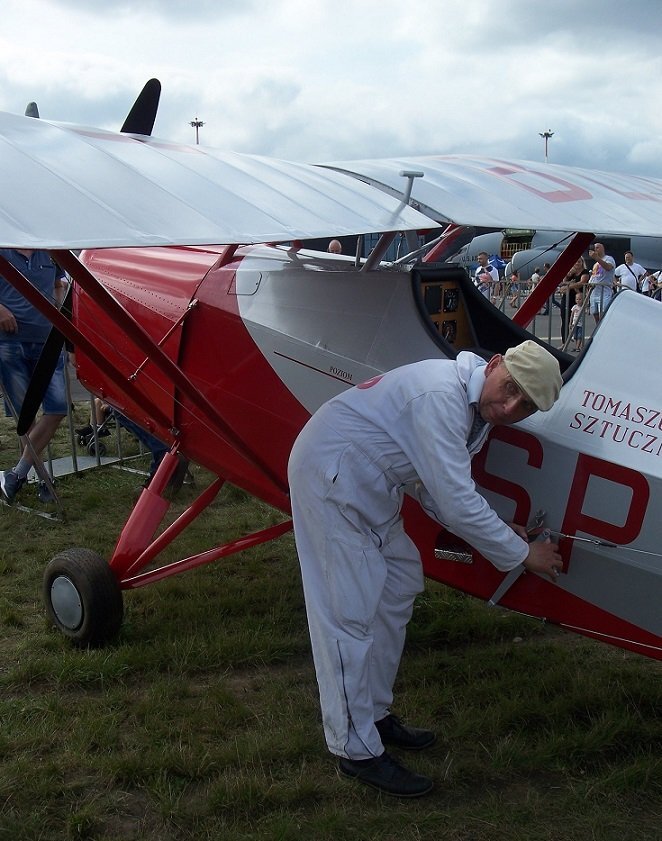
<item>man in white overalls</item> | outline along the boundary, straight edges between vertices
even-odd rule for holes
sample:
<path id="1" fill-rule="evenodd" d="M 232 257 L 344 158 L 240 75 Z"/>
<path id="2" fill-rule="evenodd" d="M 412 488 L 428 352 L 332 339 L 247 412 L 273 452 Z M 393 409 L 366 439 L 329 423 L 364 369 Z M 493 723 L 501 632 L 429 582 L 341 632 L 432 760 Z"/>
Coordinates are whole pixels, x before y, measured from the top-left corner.
<path id="1" fill-rule="evenodd" d="M 325 403 L 308 422 L 295 442 L 288 468 L 293 518 L 326 740 L 330 751 L 339 757 L 340 772 L 394 796 L 418 797 L 432 789 L 432 780 L 407 769 L 384 751 L 384 743 L 416 751 L 434 743 L 434 732 L 407 726 L 390 713 L 394 684 L 416 595 L 424 588 L 419 552 L 404 530 L 400 514 L 405 486 L 415 487 L 420 501 L 431 516 L 480 552 L 502 571 L 521 565 L 555 580 L 562 565 L 557 546 L 548 541 L 530 544 L 495 513 L 476 489 L 471 476 L 471 458 L 483 445 L 492 426 L 517 423 L 538 410 L 549 411 L 559 394 L 562 381 L 557 360 L 536 342 L 528 341 L 487 362 L 471 352 L 460 352 L 456 360 L 428 360 L 401 367 L 348 390 Z"/>

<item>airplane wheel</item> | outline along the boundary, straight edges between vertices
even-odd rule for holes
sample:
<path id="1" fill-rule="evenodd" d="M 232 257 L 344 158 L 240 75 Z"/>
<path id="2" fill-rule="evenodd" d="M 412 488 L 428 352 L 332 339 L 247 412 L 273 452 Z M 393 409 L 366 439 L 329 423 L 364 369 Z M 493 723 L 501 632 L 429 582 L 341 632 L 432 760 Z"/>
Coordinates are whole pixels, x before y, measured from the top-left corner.
<path id="1" fill-rule="evenodd" d="M 48 616 L 54 625 L 78 647 L 100 646 L 112 640 L 118 634 L 123 618 L 123 608 L 122 593 L 115 574 L 106 562 L 95 552 L 81 548 L 72 548 L 55 555 L 46 568 L 43 581 L 43 595 Z"/>
<path id="2" fill-rule="evenodd" d="M 97 447 L 93 439 L 87 446 L 88 452 L 91 456 L 95 456 L 97 451 Z M 98 452 L 100 457 L 105 456 L 107 451 L 105 444 L 101 442 L 98 442 Z"/>

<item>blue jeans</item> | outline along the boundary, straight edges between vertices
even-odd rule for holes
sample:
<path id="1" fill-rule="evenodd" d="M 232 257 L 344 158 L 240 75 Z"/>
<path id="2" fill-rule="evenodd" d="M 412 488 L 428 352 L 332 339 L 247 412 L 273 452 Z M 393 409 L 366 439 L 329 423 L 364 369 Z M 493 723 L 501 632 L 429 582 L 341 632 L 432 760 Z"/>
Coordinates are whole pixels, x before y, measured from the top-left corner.
<path id="1" fill-rule="evenodd" d="M 32 377 L 44 344 L 37 342 L 0 341 L 0 379 L 5 397 L 9 399 L 16 412 L 20 414 L 21 409 L 29 383 Z M 67 405 L 64 374 L 64 355 L 60 354 L 56 369 L 46 390 L 42 404 L 44 415 L 67 415 Z M 8 417 L 13 415 L 5 398 L 5 412 Z"/>
<path id="2" fill-rule="evenodd" d="M 154 474 L 158 466 L 167 452 L 169 451 L 169 447 L 158 439 L 131 420 L 116 410 L 112 410 L 118 424 L 135 436 L 152 455 L 152 461 L 150 465 L 149 472 L 150 479 Z"/>

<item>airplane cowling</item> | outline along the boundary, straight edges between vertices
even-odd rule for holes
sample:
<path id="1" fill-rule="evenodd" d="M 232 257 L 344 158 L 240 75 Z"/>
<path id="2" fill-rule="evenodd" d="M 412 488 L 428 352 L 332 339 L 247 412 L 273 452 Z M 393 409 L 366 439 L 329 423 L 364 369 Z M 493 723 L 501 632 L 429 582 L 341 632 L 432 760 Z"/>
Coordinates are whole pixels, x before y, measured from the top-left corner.
<path id="1" fill-rule="evenodd" d="M 246 445 L 245 449 L 228 439 L 214 422 L 208 418 L 125 336 L 97 303 L 81 292 L 75 297 L 74 318 L 79 328 L 96 337 L 97 345 L 128 379 L 137 372 L 136 383 L 171 423 L 170 428 L 160 426 L 135 404 L 83 354 L 77 354 L 78 377 L 86 387 L 165 442 L 174 443 L 176 429 L 182 450 L 189 458 L 283 510 L 290 509 L 285 489 L 287 460 L 294 438 L 310 415 L 282 384 L 248 333 L 239 314 L 233 283 L 241 255 L 223 266 L 225 248 L 195 249 L 163 249 L 118 249 L 83 252 L 82 261 L 186 375 L 194 387 L 201 391 Z M 281 481 L 279 490 L 250 456 L 255 453 Z"/>
<path id="2" fill-rule="evenodd" d="M 151 337 L 174 362 L 178 361 L 182 332 L 182 320 L 201 280 L 211 264 L 218 259 L 218 254 L 174 249 L 111 249 L 82 252 L 81 260 Z M 128 379 L 137 374 L 135 381 L 139 388 L 168 419 L 175 426 L 175 387 L 145 356 L 96 301 L 79 289 L 74 297 L 73 317 L 76 326 L 95 342 L 98 350 Z M 105 399 L 120 411 L 163 440 L 172 443 L 173 437 L 169 428 L 160 427 L 139 408 L 79 350 L 76 355 L 78 378 L 89 390 Z"/>

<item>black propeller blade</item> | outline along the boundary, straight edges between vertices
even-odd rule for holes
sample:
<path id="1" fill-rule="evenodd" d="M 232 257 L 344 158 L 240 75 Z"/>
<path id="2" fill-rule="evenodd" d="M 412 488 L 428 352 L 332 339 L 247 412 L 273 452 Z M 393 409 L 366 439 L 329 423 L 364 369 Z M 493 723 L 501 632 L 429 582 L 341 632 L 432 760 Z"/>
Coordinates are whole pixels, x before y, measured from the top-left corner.
<path id="1" fill-rule="evenodd" d="M 153 78 L 147 82 L 136 99 L 125 120 L 120 131 L 124 133 L 151 135 L 157 114 L 161 90 L 161 85 L 158 79 Z M 37 103 L 33 101 L 26 106 L 25 116 L 36 118 L 40 117 Z"/>
<path id="2" fill-rule="evenodd" d="M 17 434 L 21 436 L 27 433 L 33 424 L 49 383 L 55 371 L 59 357 L 65 343 L 65 338 L 59 330 L 52 328 L 45 343 L 36 365 L 22 404 L 17 424 Z M 71 303 L 73 284 L 70 285 L 60 311 L 70 319 L 72 314 Z"/>
<path id="3" fill-rule="evenodd" d="M 161 89 L 161 85 L 158 79 L 150 79 L 145 85 L 128 114 L 120 131 L 124 133 L 140 134 L 149 136 L 152 132 L 157 113 Z"/>

